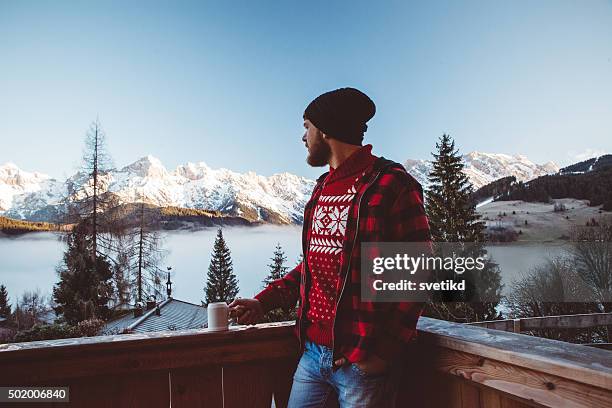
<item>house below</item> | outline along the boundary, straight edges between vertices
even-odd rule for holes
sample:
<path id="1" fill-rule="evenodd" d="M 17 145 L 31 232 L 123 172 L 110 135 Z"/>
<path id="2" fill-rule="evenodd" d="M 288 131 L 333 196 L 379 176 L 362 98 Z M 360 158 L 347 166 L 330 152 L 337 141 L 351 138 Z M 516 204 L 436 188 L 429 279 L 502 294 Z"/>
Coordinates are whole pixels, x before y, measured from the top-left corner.
<path id="1" fill-rule="evenodd" d="M 117 334 L 124 333 L 141 333 L 173 330 L 178 330 L 199 329 L 207 327 L 207 309 L 202 306 L 169 297 L 169 298 L 159 303 L 153 302 L 147 302 L 147 308 L 139 312 L 137 309 L 130 311 L 122 316 L 106 323 L 99 333 L 99 335 Z"/>

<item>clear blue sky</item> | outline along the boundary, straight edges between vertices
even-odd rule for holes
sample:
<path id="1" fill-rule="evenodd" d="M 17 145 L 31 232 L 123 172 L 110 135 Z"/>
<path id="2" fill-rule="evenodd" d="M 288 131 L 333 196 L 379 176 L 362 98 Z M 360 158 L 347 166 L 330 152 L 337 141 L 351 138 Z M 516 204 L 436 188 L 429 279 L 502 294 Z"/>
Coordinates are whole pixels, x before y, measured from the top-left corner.
<path id="1" fill-rule="evenodd" d="M 344 86 L 359 87 L 375 100 L 378 110 L 365 137 L 376 153 L 398 160 L 428 158 L 438 136 L 445 132 L 452 134 L 463 152 L 474 150 L 528 155 L 533 161 L 568 163 L 586 152 L 612 152 L 612 3 L 608 1 L 381 1 L 259 1 L 138 2 L 0 1 L 0 164 L 11 160 L 26 170 L 38 170 L 56 177 L 72 174 L 81 156 L 83 136 L 90 122 L 98 115 L 107 132 L 110 152 L 119 167 L 147 154 L 157 156 L 169 169 L 188 161 L 204 161 L 213 167 L 226 167 L 238 171 L 252 170 L 265 175 L 286 171 L 314 178 L 321 170 L 307 167 L 302 142 L 302 113 L 308 101 L 325 91 Z"/>

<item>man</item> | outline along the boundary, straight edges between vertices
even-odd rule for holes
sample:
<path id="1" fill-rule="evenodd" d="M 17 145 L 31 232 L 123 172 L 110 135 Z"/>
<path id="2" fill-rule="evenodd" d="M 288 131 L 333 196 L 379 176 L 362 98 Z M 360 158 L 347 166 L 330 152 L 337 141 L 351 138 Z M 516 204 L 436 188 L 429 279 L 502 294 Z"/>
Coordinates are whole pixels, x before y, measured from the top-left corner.
<path id="1" fill-rule="evenodd" d="M 302 239 L 304 260 L 284 277 L 273 282 L 253 299 L 237 299 L 229 306 L 238 323 L 252 324 L 260 321 L 264 313 L 277 307 L 292 308 L 300 299 L 295 330 L 303 353 L 295 374 L 289 402 L 290 407 L 323 407 L 336 394 L 341 407 L 391 407 L 392 392 L 390 379 L 394 362 L 400 361 L 416 332 L 416 326 L 423 304 L 406 302 L 385 303 L 360 301 L 360 259 L 362 242 L 422 242 L 430 239 L 428 222 L 424 211 L 422 189 L 419 183 L 399 164 L 371 154 L 372 145 L 361 146 L 366 124 L 375 115 L 375 104 L 368 96 L 354 88 L 341 88 L 321 95 L 309 104 L 303 115 L 306 131 L 302 139 L 308 150 L 307 163 L 312 166 L 329 166 L 329 171 L 319 178 L 305 209 Z"/>

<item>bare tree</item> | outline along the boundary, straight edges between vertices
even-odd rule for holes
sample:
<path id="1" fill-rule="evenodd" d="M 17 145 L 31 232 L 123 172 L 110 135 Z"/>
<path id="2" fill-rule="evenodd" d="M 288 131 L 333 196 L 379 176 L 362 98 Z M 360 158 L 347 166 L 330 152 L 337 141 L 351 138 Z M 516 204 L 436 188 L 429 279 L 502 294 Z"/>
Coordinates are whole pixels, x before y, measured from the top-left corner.
<path id="1" fill-rule="evenodd" d="M 580 283 L 580 279 L 571 259 L 567 257 L 557 257 L 533 268 L 512 284 L 510 293 L 507 297 L 507 304 L 510 310 L 509 317 L 513 318 L 530 317 L 537 317 L 572 314 L 593 313 L 598 311 L 598 306 L 596 302 L 587 302 L 586 300 L 594 298 L 590 289 Z M 596 331 L 580 329 L 541 329 L 532 331 L 533 335 L 565 341 L 582 343 L 594 341 L 592 335 L 599 341 L 603 334 Z"/>
<path id="2" fill-rule="evenodd" d="M 109 190 L 111 179 L 112 162 L 106 147 L 106 135 L 99 121 L 95 120 L 91 125 L 86 135 L 81 171 L 68 181 L 65 203 L 68 223 L 84 225 L 93 245 L 89 256 L 93 259 L 100 256 L 112 266 L 114 293 L 110 302 L 116 306 L 131 303 L 132 298 L 136 301 L 141 301 L 152 295 L 160 299 L 163 295 L 163 277 L 160 265 L 165 255 L 163 250 L 160 234 L 154 231 L 158 221 L 153 210 L 144 205 L 136 206 L 128 204 L 121 204 L 117 196 Z"/>
<path id="3" fill-rule="evenodd" d="M 589 226 L 579 227 L 575 227 L 572 232 L 572 247 L 570 251 L 572 255 L 574 266 L 582 282 L 589 286 L 593 292 L 598 303 L 601 312 L 612 312 L 612 224 L 609 219 L 604 219 L 599 222 L 594 222 Z M 612 326 L 607 326 L 607 341 L 612 342 Z"/>
<path id="4" fill-rule="evenodd" d="M 112 166 L 112 161 L 106 147 L 106 135 L 98 119 L 91 124 L 86 136 L 81 168 L 78 173 L 67 181 L 67 195 L 65 202 L 67 222 L 75 224 L 80 222 L 88 226 L 88 232 L 92 239 L 93 244 L 90 256 L 93 260 L 96 255 L 110 256 L 115 248 L 114 239 L 124 232 L 120 223 L 113 217 L 114 213 L 108 210 L 115 208 L 120 204 L 117 197 L 109 191 L 110 173 Z"/>
<path id="5" fill-rule="evenodd" d="M 612 312 L 612 224 L 608 221 L 600 221 L 591 226 L 587 226 L 575 227 L 572 232 L 572 246 L 570 252 L 573 258 L 575 267 L 580 277 L 594 292 L 601 305 L 602 312 Z"/>
<path id="6" fill-rule="evenodd" d="M 73 225 L 73 230 L 79 229 L 79 239 L 87 245 L 82 245 L 76 250 L 70 247 L 70 234 L 64 237 L 68 246 L 62 270 L 71 272 L 61 276 L 57 287 L 66 287 L 67 280 L 78 281 L 97 277 L 89 284 L 99 286 L 95 279 L 101 279 L 100 283 L 104 288 L 103 298 L 110 302 L 117 296 L 113 293 L 106 293 L 110 290 L 114 291 L 113 284 L 107 281 L 109 274 L 111 279 L 115 278 L 115 272 L 120 269 L 121 257 L 119 251 L 120 239 L 125 233 L 124 226 L 117 217 L 118 211 L 114 211 L 119 205 L 119 199 L 109 191 L 112 162 L 106 146 L 106 136 L 99 120 L 95 119 L 91 124 L 86 134 L 85 143 L 80 171 L 66 182 L 66 195 L 64 199 L 64 222 Z M 74 299 L 70 296 L 61 296 L 62 310 L 83 309 L 82 316 L 87 316 L 96 308 L 107 309 L 104 305 L 95 305 L 88 303 L 89 295 L 82 300 Z M 81 273 L 82 278 L 75 279 L 70 277 L 71 273 Z M 68 286 L 77 286 L 75 290 L 87 292 L 88 288 L 80 288 L 74 283 Z M 124 282 L 115 282 L 114 286 L 121 287 Z M 87 262 L 76 262 L 82 258 L 87 258 Z"/>
<path id="7" fill-rule="evenodd" d="M 113 268 L 113 280 L 117 278 L 113 285 L 123 291 L 125 284 L 122 280 L 122 263 L 125 257 L 121 254 L 122 246 L 122 237 L 126 234 L 125 225 L 121 221 L 122 212 L 118 210 L 120 206 L 119 198 L 108 189 L 111 181 L 110 172 L 113 166 L 111 158 L 107 150 L 106 135 L 99 120 L 95 119 L 91 124 L 86 134 L 80 171 L 67 181 L 67 193 L 64 199 L 65 217 L 65 222 L 74 225 L 79 224 L 84 226 L 84 231 L 92 243 L 88 255 L 92 261 L 99 257 L 104 258 Z M 113 295 L 114 301 L 119 301 L 118 296 Z M 94 268 L 97 268 L 98 262 L 94 262 Z"/>
<path id="8" fill-rule="evenodd" d="M 131 237 L 129 234 L 117 236 L 116 245 L 116 259 L 113 265 L 113 283 L 115 287 L 113 301 L 113 308 L 122 305 L 129 305 L 131 302 L 131 283 L 130 279 L 131 265 L 131 250 L 132 252 Z"/>
<path id="9" fill-rule="evenodd" d="M 159 222 L 159 212 L 152 208 L 141 202 L 138 206 L 138 218 L 135 226 L 130 233 L 130 243 L 128 247 L 128 255 L 131 260 L 130 267 L 132 274 L 131 284 L 133 289 L 133 297 L 136 302 L 142 302 L 147 298 L 153 296 L 158 300 L 164 298 L 164 288 L 162 264 L 167 254 L 163 247 L 163 241 L 159 232 L 157 231 Z"/>
<path id="10" fill-rule="evenodd" d="M 44 315 L 50 310 L 48 298 L 40 293 L 40 290 L 24 292 L 21 297 L 16 306 L 13 318 L 18 330 L 23 330 L 28 329 L 38 323 L 42 323 Z"/>

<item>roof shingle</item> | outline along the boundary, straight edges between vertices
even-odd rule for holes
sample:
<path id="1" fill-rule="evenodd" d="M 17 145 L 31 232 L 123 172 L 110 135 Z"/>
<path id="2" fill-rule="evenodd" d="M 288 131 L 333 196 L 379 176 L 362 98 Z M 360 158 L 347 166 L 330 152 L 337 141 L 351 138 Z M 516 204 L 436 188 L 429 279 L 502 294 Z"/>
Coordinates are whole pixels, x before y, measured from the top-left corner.
<path id="1" fill-rule="evenodd" d="M 182 330 L 203 328 L 207 327 L 207 310 L 205 307 L 171 298 L 166 301 L 160 303 L 160 317 L 155 314 L 154 309 L 149 311 L 145 311 L 142 317 L 134 317 L 132 312 L 107 323 L 101 331 L 101 334 L 112 334 L 114 331 L 119 333 L 142 319 L 142 320 L 132 328 L 132 332 L 137 333 L 151 332 L 173 330 Z"/>

